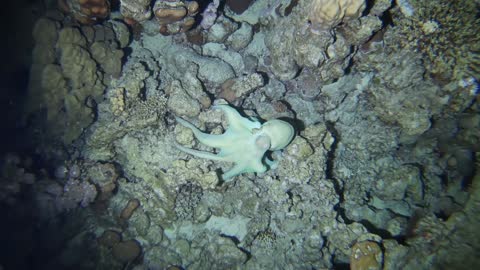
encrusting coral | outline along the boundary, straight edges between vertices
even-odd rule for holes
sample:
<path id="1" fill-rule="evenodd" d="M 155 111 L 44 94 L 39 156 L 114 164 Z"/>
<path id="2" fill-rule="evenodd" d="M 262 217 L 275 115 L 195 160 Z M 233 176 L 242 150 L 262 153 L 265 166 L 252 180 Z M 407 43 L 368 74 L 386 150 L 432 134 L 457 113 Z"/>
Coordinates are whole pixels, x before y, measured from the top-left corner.
<path id="1" fill-rule="evenodd" d="M 473 1 L 451 1 L 443 0 L 427 1 L 411 0 L 410 3 L 414 11 L 411 16 L 405 17 L 400 13 L 393 13 L 396 28 L 399 32 L 397 36 L 402 38 L 396 44 L 400 47 L 407 47 L 415 49 L 425 56 L 424 64 L 427 70 L 427 74 L 440 81 L 447 81 L 451 79 L 459 81 L 473 79 L 478 81 L 480 68 L 480 37 L 477 32 L 480 25 L 480 19 L 478 15 L 478 4 Z"/>
<path id="2" fill-rule="evenodd" d="M 229 181 L 235 176 L 243 173 L 252 172 L 262 173 L 276 166 L 276 162 L 265 156 L 265 153 L 269 150 L 274 151 L 283 149 L 290 143 L 294 136 L 295 132 L 293 126 L 286 122 L 278 119 L 273 119 L 261 124 L 260 122 L 243 117 L 234 109 L 227 105 L 217 105 L 212 108 L 223 110 L 229 124 L 226 132 L 220 135 L 207 134 L 202 132 L 192 124 L 180 118 L 176 118 L 177 122 L 186 127 L 192 130 L 196 138 L 202 143 L 208 146 L 221 149 L 218 154 L 191 149 L 177 144 L 177 148 L 187 153 L 198 157 L 220 161 L 234 162 L 235 164 L 231 169 L 222 176 L 224 180 Z"/>

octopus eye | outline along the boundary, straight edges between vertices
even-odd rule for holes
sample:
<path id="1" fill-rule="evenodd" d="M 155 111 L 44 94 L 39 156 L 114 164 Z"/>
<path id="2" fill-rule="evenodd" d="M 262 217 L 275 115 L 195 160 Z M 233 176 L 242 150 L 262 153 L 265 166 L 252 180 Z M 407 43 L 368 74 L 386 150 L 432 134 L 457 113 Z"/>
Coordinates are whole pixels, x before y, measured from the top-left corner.
<path id="1" fill-rule="evenodd" d="M 270 143 L 270 138 L 267 136 L 263 135 L 256 137 L 255 143 L 258 149 L 260 149 L 265 150 L 265 151 L 269 149 L 271 144 Z"/>

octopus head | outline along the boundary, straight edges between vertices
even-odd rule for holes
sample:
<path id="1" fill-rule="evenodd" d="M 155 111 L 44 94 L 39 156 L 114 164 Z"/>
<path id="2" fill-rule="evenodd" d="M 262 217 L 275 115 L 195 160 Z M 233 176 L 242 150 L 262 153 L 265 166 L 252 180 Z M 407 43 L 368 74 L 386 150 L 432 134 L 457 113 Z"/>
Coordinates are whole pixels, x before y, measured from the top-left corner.
<path id="1" fill-rule="evenodd" d="M 274 151 L 282 149 L 286 147 L 290 143 L 294 136 L 295 131 L 292 125 L 285 121 L 278 119 L 274 119 L 268 121 L 263 124 L 260 131 L 263 135 L 269 139 L 269 150 Z M 260 139 L 257 139 L 257 146 Z M 264 141 L 265 143 L 265 139 L 261 139 Z"/>
<path id="2" fill-rule="evenodd" d="M 255 145 L 257 149 L 264 152 L 270 149 L 271 145 L 271 141 L 269 137 L 264 134 L 261 134 L 255 138 Z"/>

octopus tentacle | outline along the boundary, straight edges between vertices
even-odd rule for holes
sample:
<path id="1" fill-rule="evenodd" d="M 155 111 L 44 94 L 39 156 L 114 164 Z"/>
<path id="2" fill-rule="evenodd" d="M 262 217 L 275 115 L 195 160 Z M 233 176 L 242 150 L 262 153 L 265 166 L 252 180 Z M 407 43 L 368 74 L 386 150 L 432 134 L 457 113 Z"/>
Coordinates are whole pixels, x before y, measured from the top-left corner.
<path id="1" fill-rule="evenodd" d="M 226 172 L 222 175 L 223 180 L 227 182 L 231 181 L 233 177 L 242 173 L 246 172 L 246 167 L 240 164 L 235 164 L 230 170 Z"/>
<path id="2" fill-rule="evenodd" d="M 246 117 L 242 117 L 235 109 L 227 105 L 216 105 L 212 109 L 219 109 L 224 113 L 225 117 L 228 122 L 228 126 L 223 134 L 219 135 L 214 135 L 201 132 L 197 127 L 181 118 L 176 118 L 178 123 L 192 130 L 195 136 L 202 144 L 219 149 L 219 153 L 206 152 L 188 148 L 174 143 L 178 149 L 187 153 L 201 158 L 234 163 L 233 167 L 223 174 L 223 179 L 228 182 L 235 176 L 244 173 L 256 172 L 257 173 L 263 173 L 269 169 L 273 169 L 277 167 L 278 163 L 268 158 L 265 154 L 268 150 L 279 150 L 285 148 L 290 142 L 294 135 L 294 128 L 288 123 L 284 121 L 276 119 L 268 121 L 263 125 L 258 121 Z"/>
<path id="3" fill-rule="evenodd" d="M 231 142 L 230 139 L 223 135 L 215 135 L 204 133 L 201 131 L 199 129 L 189 122 L 181 118 L 177 117 L 175 117 L 176 121 L 185 127 L 191 129 L 195 136 L 201 143 L 211 147 L 217 148 L 221 148 L 227 146 Z"/>
<path id="4" fill-rule="evenodd" d="M 233 133 L 243 133 L 247 131 L 250 132 L 254 129 L 258 129 L 261 128 L 261 123 L 257 121 L 253 121 L 247 118 L 241 116 L 236 110 L 231 107 L 227 105 L 216 105 L 211 108 L 215 109 L 219 109 L 223 111 L 226 117 L 229 124 L 228 129 Z"/>
<path id="5" fill-rule="evenodd" d="M 210 152 L 202 151 L 197 150 L 185 147 L 175 143 L 175 147 L 176 147 L 180 150 L 192 155 L 202 158 L 220 161 L 224 161 L 225 159 L 224 157 L 216 155 L 216 154 Z"/>

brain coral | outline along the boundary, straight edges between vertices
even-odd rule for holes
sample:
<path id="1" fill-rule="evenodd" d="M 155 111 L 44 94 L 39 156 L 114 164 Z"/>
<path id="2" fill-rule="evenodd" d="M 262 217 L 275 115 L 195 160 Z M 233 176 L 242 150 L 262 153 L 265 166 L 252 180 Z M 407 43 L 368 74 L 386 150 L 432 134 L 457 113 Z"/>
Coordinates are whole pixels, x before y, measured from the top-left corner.
<path id="1" fill-rule="evenodd" d="M 311 11 L 309 15 L 309 19 L 312 24 L 312 27 L 319 30 L 328 30 L 334 27 L 340 23 L 345 20 L 350 19 L 358 18 L 364 10 L 366 4 L 364 0 L 313 0 L 311 4 Z"/>

